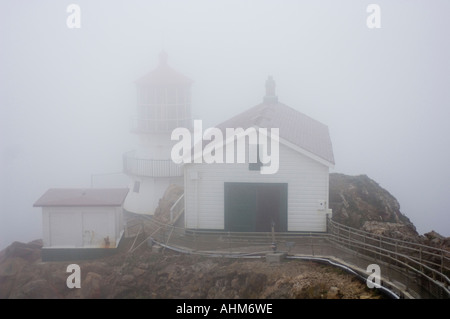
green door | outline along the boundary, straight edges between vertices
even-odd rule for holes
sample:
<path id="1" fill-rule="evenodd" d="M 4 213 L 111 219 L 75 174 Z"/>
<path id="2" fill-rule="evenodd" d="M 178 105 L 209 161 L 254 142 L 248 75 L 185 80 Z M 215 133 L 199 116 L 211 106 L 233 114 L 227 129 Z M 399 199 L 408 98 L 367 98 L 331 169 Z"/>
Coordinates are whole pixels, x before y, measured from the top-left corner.
<path id="1" fill-rule="evenodd" d="M 225 223 L 225 229 L 229 231 L 244 232 L 270 232 L 273 224 L 276 232 L 280 232 L 287 231 L 287 183 L 224 183 Z"/>
<path id="2" fill-rule="evenodd" d="M 225 183 L 224 191 L 225 195 L 225 220 L 226 230 L 240 232 L 254 232 L 256 223 L 256 203 L 257 195 L 255 187 L 251 187 L 246 183 Z"/>

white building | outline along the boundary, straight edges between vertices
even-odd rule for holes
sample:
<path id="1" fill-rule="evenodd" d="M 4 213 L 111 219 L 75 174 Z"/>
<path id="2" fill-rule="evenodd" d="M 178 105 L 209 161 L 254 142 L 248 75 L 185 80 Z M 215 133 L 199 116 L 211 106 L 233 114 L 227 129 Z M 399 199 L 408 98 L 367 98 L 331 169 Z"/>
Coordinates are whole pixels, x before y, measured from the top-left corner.
<path id="1" fill-rule="evenodd" d="M 179 73 L 170 67 L 167 62 L 167 53 L 161 52 L 159 64 L 156 69 L 147 74 L 137 81 L 137 109 L 136 116 L 132 121 L 132 131 L 138 136 L 139 144 L 136 150 L 124 154 L 123 159 L 124 172 L 130 177 L 130 191 L 124 203 L 125 210 L 134 213 L 153 215 L 160 199 L 169 185 L 174 184 L 183 185 L 183 171 L 180 165 L 176 165 L 171 159 L 171 150 L 174 143 L 171 139 L 172 130 L 178 127 L 192 128 L 191 111 L 191 89 L 192 80 Z"/>
<path id="2" fill-rule="evenodd" d="M 124 232 L 123 217 L 123 203 L 129 189 L 90 189 L 50 189 L 46 192 L 34 203 L 33 207 L 42 207 L 43 244 L 42 255 L 42 260 L 63 260 L 91 258 L 114 253 L 119 244 Z"/>
<path id="3" fill-rule="evenodd" d="M 266 95 L 262 103 L 251 108 L 217 126 L 225 136 L 226 128 L 279 128 L 279 168 L 276 174 L 261 174 L 259 167 L 248 163 L 248 147 L 246 147 L 246 164 L 190 163 L 184 165 L 185 173 L 185 228 L 192 229 L 238 231 L 270 231 L 273 223 L 276 231 L 326 231 L 326 216 L 332 212 L 328 207 L 329 189 L 329 169 L 334 166 L 333 150 L 327 126 L 279 102 L 275 94 L 275 84 L 270 76 L 266 83 Z"/>

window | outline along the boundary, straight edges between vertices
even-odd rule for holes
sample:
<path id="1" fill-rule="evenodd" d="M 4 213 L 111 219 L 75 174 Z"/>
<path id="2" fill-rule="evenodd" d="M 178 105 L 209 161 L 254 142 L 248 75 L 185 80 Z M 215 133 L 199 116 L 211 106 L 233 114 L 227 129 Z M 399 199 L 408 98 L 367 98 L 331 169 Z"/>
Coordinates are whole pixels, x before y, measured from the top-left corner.
<path id="1" fill-rule="evenodd" d="M 172 105 L 177 103 L 177 92 L 176 88 L 171 88 L 173 89 L 167 89 L 167 104 Z"/>
<path id="2" fill-rule="evenodd" d="M 260 146 L 259 144 L 255 145 L 254 144 L 250 144 L 249 147 L 249 170 L 254 171 L 260 171 L 262 165 L 263 165 L 261 161 L 260 160 L 259 152 L 260 150 Z M 255 160 L 255 153 L 256 155 L 256 163 Z"/>
<path id="3" fill-rule="evenodd" d="M 178 119 L 177 118 L 177 105 L 169 105 L 167 106 L 168 112 L 168 116 L 166 117 L 170 120 Z"/>
<path id="4" fill-rule="evenodd" d="M 134 183 L 133 192 L 138 193 L 139 193 L 140 187 L 140 183 L 139 181 L 135 181 Z"/>

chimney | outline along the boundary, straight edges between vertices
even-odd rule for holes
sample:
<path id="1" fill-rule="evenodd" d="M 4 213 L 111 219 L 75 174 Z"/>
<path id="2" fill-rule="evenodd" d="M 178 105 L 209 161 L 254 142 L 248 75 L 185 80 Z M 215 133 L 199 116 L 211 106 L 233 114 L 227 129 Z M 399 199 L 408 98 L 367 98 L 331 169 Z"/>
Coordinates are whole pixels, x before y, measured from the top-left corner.
<path id="1" fill-rule="evenodd" d="M 274 81 L 272 76 L 269 76 L 267 80 L 266 81 L 265 87 L 266 89 L 266 94 L 264 97 L 263 102 L 266 104 L 277 104 L 278 102 L 278 98 L 275 94 L 275 81 Z"/>
<path id="2" fill-rule="evenodd" d="M 159 59 L 160 65 L 167 65 L 168 55 L 164 50 L 162 51 L 161 51 L 159 55 Z"/>

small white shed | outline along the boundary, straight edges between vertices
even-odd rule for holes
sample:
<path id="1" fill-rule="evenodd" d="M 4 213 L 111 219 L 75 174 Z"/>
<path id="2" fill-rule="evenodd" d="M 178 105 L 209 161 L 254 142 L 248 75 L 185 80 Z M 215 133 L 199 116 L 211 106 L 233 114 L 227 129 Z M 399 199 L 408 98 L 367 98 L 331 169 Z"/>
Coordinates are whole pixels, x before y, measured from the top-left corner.
<path id="1" fill-rule="evenodd" d="M 279 103 L 274 91 L 275 83 L 270 77 L 266 84 L 266 95 L 262 103 L 243 112 L 217 126 L 225 135 L 228 128 L 256 128 L 279 129 L 279 168 L 275 174 L 261 174 L 260 166 L 249 164 L 249 143 L 246 148 L 246 163 L 199 163 L 193 162 L 185 164 L 185 227 L 190 229 L 217 230 L 251 232 L 270 232 L 273 224 L 276 231 L 303 231 L 322 232 L 326 231 L 326 217 L 332 213 L 328 207 L 329 193 L 329 169 L 335 166 L 331 140 L 327 126 L 284 104 Z M 235 143 L 233 139 L 223 143 Z"/>
<path id="2" fill-rule="evenodd" d="M 42 207 L 43 246 L 42 255 L 42 260 L 61 260 L 94 258 L 110 254 L 118 247 L 124 231 L 123 218 L 123 203 L 128 192 L 128 188 L 103 189 L 50 189 L 46 192 L 34 203 L 33 207 Z"/>

